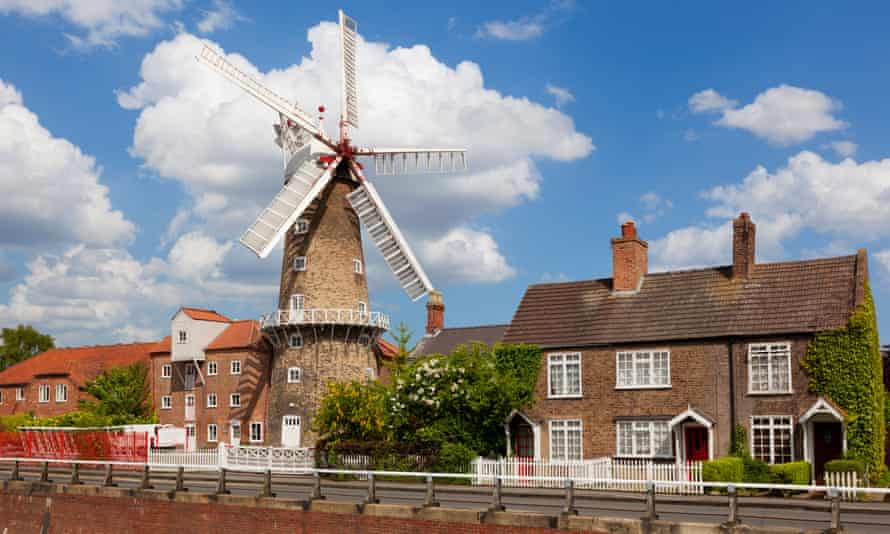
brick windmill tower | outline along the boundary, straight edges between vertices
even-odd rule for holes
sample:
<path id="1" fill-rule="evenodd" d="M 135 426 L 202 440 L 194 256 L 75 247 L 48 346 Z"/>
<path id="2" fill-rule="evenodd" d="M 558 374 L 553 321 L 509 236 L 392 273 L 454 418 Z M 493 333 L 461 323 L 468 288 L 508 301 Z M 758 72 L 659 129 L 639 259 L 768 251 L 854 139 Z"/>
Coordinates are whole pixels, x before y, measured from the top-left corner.
<path id="1" fill-rule="evenodd" d="M 284 185 L 274 199 L 242 236 L 240 242 L 264 259 L 283 237 L 284 249 L 277 311 L 262 317 L 262 332 L 274 347 L 267 424 L 267 443 L 291 447 L 313 447 L 317 437 L 311 429 L 312 418 L 329 382 L 373 379 L 377 367 L 374 348 L 377 338 L 390 327 L 387 315 L 369 310 L 361 230 L 363 226 L 410 299 L 417 300 L 433 288 L 373 185 L 364 176 L 357 157 L 366 156 L 374 159 L 376 175 L 458 171 L 466 169 L 464 149 L 391 149 L 352 147 L 348 127 L 358 128 L 358 102 L 356 76 L 357 27 L 355 21 L 340 11 L 341 77 L 339 140 L 329 138 L 316 120 L 235 67 L 213 48 L 206 44 L 197 58 L 279 113 L 279 122 L 273 126 L 284 157 Z"/>

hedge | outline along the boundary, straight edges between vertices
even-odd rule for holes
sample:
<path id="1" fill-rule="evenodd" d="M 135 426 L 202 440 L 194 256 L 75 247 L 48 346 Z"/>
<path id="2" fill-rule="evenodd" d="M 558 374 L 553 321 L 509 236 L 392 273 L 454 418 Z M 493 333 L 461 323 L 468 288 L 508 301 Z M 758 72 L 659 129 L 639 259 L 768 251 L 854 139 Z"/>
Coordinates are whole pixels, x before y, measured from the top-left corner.
<path id="1" fill-rule="evenodd" d="M 855 472 L 862 476 L 865 474 L 865 464 L 861 460 L 851 459 L 837 459 L 826 462 L 823 469 L 827 472 L 835 473 L 840 472 Z"/>
<path id="2" fill-rule="evenodd" d="M 771 465 L 769 469 L 773 482 L 780 484 L 807 485 L 810 483 L 811 467 L 810 463 L 802 461 Z"/>
<path id="3" fill-rule="evenodd" d="M 703 462 L 702 469 L 702 477 L 704 482 L 733 482 L 740 483 L 744 481 L 744 462 L 742 458 L 736 457 L 724 457 L 713 460 Z"/>

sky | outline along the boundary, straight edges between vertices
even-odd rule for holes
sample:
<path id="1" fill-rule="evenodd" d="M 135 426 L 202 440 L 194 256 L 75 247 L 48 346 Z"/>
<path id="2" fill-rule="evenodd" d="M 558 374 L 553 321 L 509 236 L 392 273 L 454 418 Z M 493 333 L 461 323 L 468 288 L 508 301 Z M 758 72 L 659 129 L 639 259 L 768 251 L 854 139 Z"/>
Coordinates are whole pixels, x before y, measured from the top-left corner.
<path id="1" fill-rule="evenodd" d="M 352 136 L 359 145 L 466 146 L 469 170 L 459 174 L 370 177 L 437 288 L 444 293 L 447 326 L 508 323 L 529 283 L 611 277 L 610 238 L 618 235 L 620 223 L 632 219 L 648 244 L 651 271 L 685 269 L 731 263 L 731 218 L 746 210 L 757 224 L 757 260 L 763 262 L 846 255 L 866 247 L 882 340 L 890 343 L 890 114 L 889 5 L 882 3 L 751 2 L 740 8 L 712 3 L 518 1 L 500 2 L 343 2 L 339 5 L 359 23 L 358 79 L 361 126 Z M 281 186 L 281 156 L 272 139 L 275 114 L 193 59 L 207 42 L 244 70 L 307 111 L 325 104 L 328 129 L 338 115 L 339 63 L 335 4 L 225 0 L 0 0 L 0 201 L 0 327 L 26 323 L 54 336 L 61 346 L 161 339 L 179 306 L 208 307 L 237 318 L 255 318 L 276 307 L 281 248 L 262 261 L 238 243 L 240 234 Z M 371 307 L 423 334 L 425 302 L 410 302 L 366 239 Z"/>

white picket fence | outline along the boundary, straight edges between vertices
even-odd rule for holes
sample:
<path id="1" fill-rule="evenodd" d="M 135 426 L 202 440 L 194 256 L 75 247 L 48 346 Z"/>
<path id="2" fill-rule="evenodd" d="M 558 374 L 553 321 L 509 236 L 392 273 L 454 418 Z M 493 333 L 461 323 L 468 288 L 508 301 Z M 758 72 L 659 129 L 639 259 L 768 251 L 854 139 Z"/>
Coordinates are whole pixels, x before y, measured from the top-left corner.
<path id="1" fill-rule="evenodd" d="M 181 466 L 188 468 L 218 468 L 219 464 L 219 453 L 215 450 L 200 450 L 192 451 L 160 449 L 150 448 L 148 455 L 148 464 L 153 467 L 169 467 L 173 468 Z"/>
<path id="2" fill-rule="evenodd" d="M 221 444 L 215 449 L 190 451 L 157 449 L 149 449 L 148 462 L 151 467 L 167 467 L 208 468 L 217 469 L 221 467 L 244 470 L 296 471 L 314 468 L 314 455 L 312 449 L 298 449 L 266 447 L 233 446 Z"/>
<path id="3" fill-rule="evenodd" d="M 615 459 L 607 458 L 573 461 L 542 461 L 529 458 L 503 458 L 496 460 L 480 458 L 473 461 L 474 485 L 494 485 L 494 478 L 501 478 L 504 487 L 545 487 L 562 488 L 566 479 L 574 479 L 576 487 L 584 489 L 605 489 L 623 491 L 645 491 L 647 481 L 655 482 L 656 491 L 660 493 L 683 494 L 703 494 L 701 462 L 692 462 L 684 464 L 660 463 L 642 459 Z M 687 482 L 687 485 L 664 485 L 657 482 Z M 534 477 L 547 478 L 552 480 L 535 480 Z"/>
<path id="4" fill-rule="evenodd" d="M 840 488 L 840 493 L 843 500 L 848 501 L 853 501 L 858 500 L 858 492 L 856 490 L 859 486 L 859 480 L 857 472 L 837 472 L 833 473 L 825 472 L 825 486 Z"/>

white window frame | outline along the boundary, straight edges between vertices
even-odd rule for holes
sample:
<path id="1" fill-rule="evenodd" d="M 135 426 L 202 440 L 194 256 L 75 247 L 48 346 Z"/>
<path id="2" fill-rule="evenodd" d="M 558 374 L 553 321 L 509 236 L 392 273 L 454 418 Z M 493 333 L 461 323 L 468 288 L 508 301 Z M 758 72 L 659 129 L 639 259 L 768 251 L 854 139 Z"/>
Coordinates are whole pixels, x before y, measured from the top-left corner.
<path id="1" fill-rule="evenodd" d="M 615 364 L 616 389 L 669 389 L 672 387 L 671 382 L 671 353 L 669 349 L 646 349 L 648 350 L 628 351 L 616 351 Z M 667 354 L 667 383 L 656 383 L 654 379 L 656 374 L 656 355 Z M 628 356 L 631 361 L 631 384 L 621 384 L 621 356 Z M 638 363 L 642 363 L 648 359 L 648 374 L 649 378 L 647 382 L 642 382 L 638 374 Z"/>
<path id="2" fill-rule="evenodd" d="M 187 344 L 188 342 L 188 332 L 185 330 L 178 330 L 177 337 L 177 344 Z"/>
<path id="3" fill-rule="evenodd" d="M 308 261 L 306 256 L 298 256 L 293 258 L 292 268 L 294 272 L 305 272 L 307 269 Z"/>
<path id="4" fill-rule="evenodd" d="M 50 400 L 50 384 L 40 384 L 38 388 L 38 403 L 48 403 Z"/>
<path id="5" fill-rule="evenodd" d="M 359 275 L 363 274 L 363 262 L 359 259 L 354 257 L 353 262 L 354 273 Z"/>
<path id="6" fill-rule="evenodd" d="M 670 426 L 670 421 L 666 419 L 639 420 L 635 419 L 618 419 L 615 423 L 616 442 L 615 453 L 616 457 L 631 458 L 674 458 L 672 430 Z M 666 431 L 665 438 L 669 450 L 666 452 L 659 452 L 659 444 L 656 440 L 656 425 L 663 425 Z M 622 429 L 623 425 L 630 425 L 630 437 L 631 453 L 623 452 L 621 445 Z M 648 434 L 648 441 L 649 453 L 645 453 L 639 452 L 638 442 L 636 438 L 639 431 L 646 431 Z"/>
<path id="7" fill-rule="evenodd" d="M 580 352 L 569 352 L 567 353 L 549 353 L 547 356 L 547 390 L 548 398 L 581 398 L 583 395 L 583 382 L 581 362 L 582 358 Z M 551 380 L 554 366 L 561 368 L 562 381 L 564 392 L 567 388 L 568 383 L 567 376 L 568 378 L 567 368 L 568 364 L 573 362 L 567 362 L 567 357 L 577 358 L 578 372 L 578 391 L 569 393 L 553 393 Z M 561 358 L 562 362 L 553 362 L 557 358 Z"/>
<path id="8" fill-rule="evenodd" d="M 230 396 L 230 401 L 229 406 L 232 408 L 236 408 L 241 407 L 241 398 L 240 393 L 231 393 Z M 236 401 L 237 398 L 237 403 Z"/>
<path id="9" fill-rule="evenodd" d="M 25 400 L 24 387 L 20 386 L 16 388 L 16 395 L 15 397 L 16 401 L 23 401 Z"/>
<path id="10" fill-rule="evenodd" d="M 68 401 L 68 388 L 67 384 L 61 383 L 57 383 L 55 390 L 55 402 L 60 403 L 64 403 Z"/>
<path id="11" fill-rule="evenodd" d="M 167 410 L 172 409 L 172 396 L 168 395 L 165 395 L 161 397 L 161 402 L 160 409 L 162 409 Z"/>
<path id="12" fill-rule="evenodd" d="M 239 444 L 241 440 L 241 426 L 242 426 L 240 421 L 230 421 L 229 426 L 230 433 L 230 437 L 234 442 L 236 439 Z M 237 437 L 233 434 L 236 434 L 232 431 L 237 428 Z"/>
<path id="13" fill-rule="evenodd" d="M 290 310 L 296 311 L 300 311 L 305 309 L 305 297 L 303 294 L 295 293 L 290 296 Z"/>
<path id="14" fill-rule="evenodd" d="M 218 362 L 216 361 L 208 361 L 207 372 L 207 376 L 214 376 L 218 375 Z"/>
<path id="15" fill-rule="evenodd" d="M 294 233 L 297 235 L 302 235 L 308 233 L 309 226 L 309 222 L 304 218 L 300 218 L 295 222 L 294 229 Z"/>
<path id="16" fill-rule="evenodd" d="M 301 380 L 302 372 L 300 367 L 289 367 L 287 370 L 287 383 L 299 383 Z M 297 375 L 294 377 L 294 373 Z"/>
<path id="17" fill-rule="evenodd" d="M 551 420 L 548 422 L 549 442 L 549 450 L 551 462 L 577 461 L 583 459 L 583 421 L 580 419 L 562 419 L 558 420 Z M 578 446 L 579 455 L 578 458 L 567 458 L 570 446 L 568 441 L 570 433 L 574 434 L 577 433 L 579 441 Z M 565 449 L 562 458 L 556 458 L 554 453 L 556 452 L 554 436 L 558 432 L 564 432 L 564 437 Z M 573 428 L 569 428 L 569 424 L 574 425 L 577 423 L 577 431 Z M 553 428 L 555 427 L 563 427 L 561 428 Z"/>
<path id="18" fill-rule="evenodd" d="M 206 408 L 218 408 L 218 397 L 216 393 L 208 393 L 206 400 Z"/>
<path id="19" fill-rule="evenodd" d="M 161 370 L 161 378 L 164 379 L 168 379 L 172 378 L 172 364 L 163 364 Z"/>
<path id="20" fill-rule="evenodd" d="M 750 420 L 749 447 L 752 458 L 758 458 L 755 454 L 755 428 L 761 429 L 765 429 L 769 431 L 769 458 L 763 461 L 769 464 L 775 464 L 776 454 L 776 430 L 785 429 L 789 430 L 790 462 L 796 461 L 795 452 L 795 428 L 794 417 L 790 415 L 751 415 Z M 755 424 L 755 419 L 769 419 L 768 424 Z M 787 419 L 787 423 L 777 423 L 776 419 Z"/>
<path id="21" fill-rule="evenodd" d="M 366 314 L 368 309 L 367 303 L 363 301 L 358 301 L 358 310 L 360 314 Z"/>
<path id="22" fill-rule="evenodd" d="M 231 360 L 230 365 L 230 374 L 233 375 L 240 375 L 242 371 L 241 362 L 241 360 Z"/>
<path id="23" fill-rule="evenodd" d="M 298 333 L 294 333 L 289 336 L 288 340 L 288 344 L 289 348 L 303 348 L 304 342 L 302 335 Z"/>
<path id="24" fill-rule="evenodd" d="M 263 422 L 251 422 L 249 429 L 249 443 L 263 443 Z M 254 434 L 255 429 L 258 429 L 258 437 L 255 439 Z"/>
<path id="25" fill-rule="evenodd" d="M 793 393 L 792 358 L 793 360 L 792 346 L 791 342 L 771 342 L 769 343 L 752 343 L 748 344 L 747 360 L 748 384 L 748 395 L 781 395 Z M 768 347 L 767 354 L 767 389 L 763 390 L 754 390 L 752 365 L 753 361 L 752 356 L 755 347 Z M 774 378 L 772 360 L 775 356 L 772 352 L 772 348 L 782 346 L 787 356 L 787 368 L 788 388 L 785 390 L 774 389 Z"/>
<path id="26" fill-rule="evenodd" d="M 5 392 L 1 390 L 0 391 L 0 404 L 3 404 L 5 396 Z"/>
<path id="27" fill-rule="evenodd" d="M 212 442 L 214 443 L 218 441 L 218 427 L 216 423 L 211 423 L 207 425 L 207 442 Z"/>

